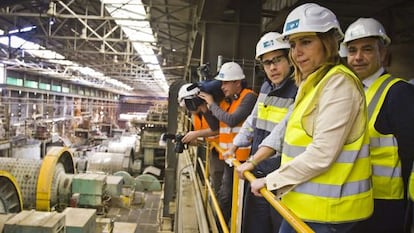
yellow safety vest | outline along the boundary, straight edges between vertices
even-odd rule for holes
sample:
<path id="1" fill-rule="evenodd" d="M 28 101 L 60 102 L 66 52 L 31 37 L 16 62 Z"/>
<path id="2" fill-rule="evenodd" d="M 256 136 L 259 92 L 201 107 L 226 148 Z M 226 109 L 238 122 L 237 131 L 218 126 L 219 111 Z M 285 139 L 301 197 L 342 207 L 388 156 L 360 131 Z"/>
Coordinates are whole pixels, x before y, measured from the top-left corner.
<path id="1" fill-rule="evenodd" d="M 326 172 L 303 183 L 298 185 L 292 190 L 282 197 L 282 202 L 303 220 L 313 222 L 323 222 L 337 223 L 354 221 L 368 218 L 373 213 L 373 203 L 371 181 L 371 169 L 368 144 L 368 131 L 353 142 L 343 146 L 342 150 L 337 159 Z M 302 118 L 314 104 L 318 97 L 318 93 L 322 90 L 326 82 L 336 73 L 346 73 L 345 77 L 353 80 L 357 85 L 361 85 L 358 79 L 349 69 L 342 65 L 337 65 L 329 70 L 322 78 L 318 76 L 318 71 L 310 75 L 302 85 L 295 101 L 295 106 L 287 126 L 284 147 L 282 153 L 282 165 L 293 159 L 305 151 L 307 146 L 313 141 L 312 136 L 307 134 L 302 124 Z"/>
<path id="2" fill-rule="evenodd" d="M 409 180 L 408 185 L 409 186 L 408 189 L 408 193 L 410 198 L 414 201 L 414 165 L 413 163 L 412 169 Z"/>
<path id="3" fill-rule="evenodd" d="M 414 163 L 412 169 L 410 176 L 408 184 L 409 188 L 408 186 L 408 193 L 410 198 L 414 201 Z"/>
<path id="4" fill-rule="evenodd" d="M 401 168 L 401 163 L 398 154 L 398 147 L 396 139 L 392 134 L 382 134 L 377 131 L 374 126 L 378 115 L 383 104 L 385 97 L 391 86 L 402 79 L 394 78 L 389 74 L 385 74 L 378 78 L 365 92 L 368 106 L 368 110 L 370 145 L 370 151 L 372 167 L 373 194 L 375 199 L 403 199 L 404 195 L 404 189 Z"/>
<path id="5" fill-rule="evenodd" d="M 220 125 L 219 134 L 219 146 L 225 150 L 229 149 L 232 145 L 234 138 L 240 130 L 242 125 L 244 121 L 240 122 L 237 126 L 233 127 L 229 127 L 228 125 L 221 121 L 220 120 L 219 127 Z M 220 107 L 227 112 L 231 114 L 236 110 L 245 96 L 250 93 L 254 93 L 252 90 L 244 88 L 240 94 L 239 98 L 238 98 L 230 103 L 223 101 L 221 102 Z M 250 152 L 250 147 L 239 147 L 235 154 L 237 160 L 242 161 L 246 161 L 249 156 Z M 218 157 L 222 160 L 224 159 L 221 152 Z"/>

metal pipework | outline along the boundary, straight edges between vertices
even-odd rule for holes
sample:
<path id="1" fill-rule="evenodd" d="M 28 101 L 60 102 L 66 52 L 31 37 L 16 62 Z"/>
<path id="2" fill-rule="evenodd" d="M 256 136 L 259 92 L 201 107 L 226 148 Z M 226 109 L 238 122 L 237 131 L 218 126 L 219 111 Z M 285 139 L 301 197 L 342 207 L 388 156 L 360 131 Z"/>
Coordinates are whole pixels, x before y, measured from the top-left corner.
<path id="1" fill-rule="evenodd" d="M 69 203 L 70 194 L 71 174 L 75 173 L 72 154 L 66 147 L 51 147 L 43 160 L 7 158 L 0 158 L 0 169 L 8 172 L 14 176 L 21 189 L 23 200 L 23 207 L 26 209 L 32 209 L 48 211 L 59 203 Z"/>

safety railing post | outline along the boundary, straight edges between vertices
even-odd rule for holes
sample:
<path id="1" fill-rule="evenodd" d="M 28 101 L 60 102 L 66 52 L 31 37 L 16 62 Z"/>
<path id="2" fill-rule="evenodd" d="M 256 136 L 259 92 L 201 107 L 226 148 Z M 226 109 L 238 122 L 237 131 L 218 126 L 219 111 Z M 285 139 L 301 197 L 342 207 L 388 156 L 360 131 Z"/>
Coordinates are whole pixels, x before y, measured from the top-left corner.
<path id="1" fill-rule="evenodd" d="M 238 204 L 238 200 L 239 192 L 238 194 L 239 188 L 239 184 L 237 172 L 234 168 L 233 170 L 233 179 L 232 198 L 232 204 L 231 215 L 230 232 L 232 233 L 236 233 L 237 215 L 239 207 Z"/>
<path id="2" fill-rule="evenodd" d="M 291 211 L 281 202 L 277 199 L 275 195 L 264 187 L 260 189 L 261 195 L 270 203 L 275 210 L 279 212 L 279 213 L 297 232 L 302 233 L 314 233 L 314 231 L 305 223 Z M 249 171 L 244 171 L 243 176 L 250 182 L 254 181 L 257 178 Z M 219 152 L 224 153 L 225 151 L 216 143 L 212 141 L 212 146 L 214 146 Z M 232 162 L 235 168 L 236 168 L 242 164 L 239 161 L 233 158 Z"/>
<path id="3" fill-rule="evenodd" d="M 205 166 L 205 177 L 208 179 L 205 179 L 205 196 L 205 205 L 207 208 L 208 200 L 208 187 L 207 183 L 209 183 L 209 178 L 208 180 L 210 169 L 210 158 L 209 160 L 210 152 L 210 146 L 211 146 L 209 142 L 207 140 L 206 145 L 206 154 L 205 159 L 206 157 Z"/>

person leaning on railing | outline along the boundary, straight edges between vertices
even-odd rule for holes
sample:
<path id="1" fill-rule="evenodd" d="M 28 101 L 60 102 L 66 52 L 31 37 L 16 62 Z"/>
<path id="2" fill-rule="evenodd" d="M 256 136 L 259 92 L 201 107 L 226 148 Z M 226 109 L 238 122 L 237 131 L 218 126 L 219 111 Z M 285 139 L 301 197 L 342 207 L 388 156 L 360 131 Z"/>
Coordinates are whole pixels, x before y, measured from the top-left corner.
<path id="1" fill-rule="evenodd" d="M 297 91 L 297 87 L 293 78 L 293 67 L 288 57 L 290 45 L 286 42 L 276 40 L 282 35 L 277 32 L 268 32 L 261 37 L 256 46 L 256 59 L 259 60 L 267 77 L 261 87 L 258 99 L 253 110 L 243 125 L 239 132 L 233 140 L 233 146 L 224 154 L 233 155 L 238 147 L 251 145 L 250 159 L 235 169 L 242 179 L 244 170 L 250 170 L 257 177 L 263 177 L 280 166 L 280 150 L 275 154 L 275 150 L 271 150 L 266 157 L 260 158 L 261 163 L 259 164 L 259 157 L 255 154 L 259 147 L 259 145 L 284 118 L 288 111 L 288 107 L 292 105 Z M 242 233 L 256 233 L 254 232 L 269 233 L 276 232 L 279 230 L 282 218 L 263 197 L 257 197 L 251 193 L 249 183 L 245 186 L 243 206 Z"/>
<path id="2" fill-rule="evenodd" d="M 287 125 L 282 152 L 281 167 L 264 177 L 251 182 L 251 190 L 256 195 L 260 195 L 259 190 L 264 187 L 275 192 L 289 209 L 306 223 L 316 232 L 351 232 L 356 223 L 369 217 L 373 211 L 373 200 L 371 182 L 371 168 L 368 145 L 367 118 L 367 110 L 363 88 L 359 80 L 351 70 L 342 64 L 338 51 L 338 42 L 344 37 L 334 13 L 326 8 L 314 3 L 307 3 L 295 8 L 288 16 L 284 26 L 283 37 L 289 41 L 291 47 L 289 55 L 295 68 L 295 79 L 299 87 L 292 112 Z M 287 221 L 283 220 L 279 233 L 289 233 L 294 231 Z"/>

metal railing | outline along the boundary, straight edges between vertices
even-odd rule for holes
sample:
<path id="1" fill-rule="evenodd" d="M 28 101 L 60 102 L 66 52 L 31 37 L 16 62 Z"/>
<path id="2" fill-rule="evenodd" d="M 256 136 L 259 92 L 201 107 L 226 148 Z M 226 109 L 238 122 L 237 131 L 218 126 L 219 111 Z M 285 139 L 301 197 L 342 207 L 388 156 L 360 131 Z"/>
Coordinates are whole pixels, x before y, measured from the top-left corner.
<path id="1" fill-rule="evenodd" d="M 261 194 L 270 204 L 297 232 L 302 233 L 313 233 L 314 231 L 305 223 L 284 205 L 274 194 L 264 187 L 259 190 Z M 228 233 L 229 230 L 225 222 L 219 206 L 218 202 L 212 189 L 208 182 L 208 174 L 204 173 L 203 172 L 209 192 L 212 197 L 213 205 L 214 207 L 220 222 L 220 224 L 224 233 Z M 238 176 L 235 168 L 234 169 L 233 196 L 233 202 L 231 222 L 231 233 L 236 232 L 236 220 L 235 215 L 238 210 L 238 206 L 234 205 L 237 198 L 238 182 Z M 246 179 L 250 182 L 254 181 L 257 178 L 249 171 L 245 171 L 243 174 Z M 213 142 L 210 145 L 220 152 L 225 153 L 224 149 L 220 147 L 217 143 Z M 242 164 L 234 159 L 232 162 L 234 166 L 236 168 Z"/>

